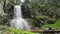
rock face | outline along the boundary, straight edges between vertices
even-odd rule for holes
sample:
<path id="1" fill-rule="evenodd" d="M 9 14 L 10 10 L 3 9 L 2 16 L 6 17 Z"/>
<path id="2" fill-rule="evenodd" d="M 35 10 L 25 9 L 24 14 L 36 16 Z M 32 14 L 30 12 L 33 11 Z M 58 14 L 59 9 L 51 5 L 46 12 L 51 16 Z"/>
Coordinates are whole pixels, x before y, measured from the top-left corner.
<path id="1" fill-rule="evenodd" d="M 3 15 L 4 14 L 3 7 L 3 2 L 4 1 L 0 2 L 0 15 Z"/>

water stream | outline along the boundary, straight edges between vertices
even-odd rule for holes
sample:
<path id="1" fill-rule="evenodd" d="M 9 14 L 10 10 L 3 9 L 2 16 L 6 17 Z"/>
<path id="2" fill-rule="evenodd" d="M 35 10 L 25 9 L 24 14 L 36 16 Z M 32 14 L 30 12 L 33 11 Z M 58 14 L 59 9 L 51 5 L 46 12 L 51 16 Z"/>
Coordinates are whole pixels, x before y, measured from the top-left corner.
<path id="1" fill-rule="evenodd" d="M 13 27 L 14 27 L 18 29 L 26 30 L 30 30 L 30 27 L 28 22 L 23 18 L 22 19 L 22 15 L 21 6 L 22 4 L 18 5 L 15 5 L 14 8 L 14 16 L 13 21 L 12 19 L 10 24 L 12 28 Z M 21 2 L 25 2 L 22 0 L 21 0 Z"/>

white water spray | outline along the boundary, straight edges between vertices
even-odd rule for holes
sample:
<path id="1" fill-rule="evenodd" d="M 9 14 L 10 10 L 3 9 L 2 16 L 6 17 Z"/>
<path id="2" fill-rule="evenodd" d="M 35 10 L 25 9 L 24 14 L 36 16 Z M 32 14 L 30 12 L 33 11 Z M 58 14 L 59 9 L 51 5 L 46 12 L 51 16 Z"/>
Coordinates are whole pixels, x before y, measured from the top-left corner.
<path id="1" fill-rule="evenodd" d="M 26 0 L 21 0 L 21 2 L 24 2 Z"/>
<path id="2" fill-rule="evenodd" d="M 13 27 L 14 27 L 18 29 L 26 30 L 30 30 L 30 27 L 28 22 L 23 18 L 22 17 L 21 5 L 22 4 L 18 5 L 15 5 L 14 8 L 14 17 L 10 24 L 12 28 Z M 23 0 L 20 1 L 25 2 Z"/>

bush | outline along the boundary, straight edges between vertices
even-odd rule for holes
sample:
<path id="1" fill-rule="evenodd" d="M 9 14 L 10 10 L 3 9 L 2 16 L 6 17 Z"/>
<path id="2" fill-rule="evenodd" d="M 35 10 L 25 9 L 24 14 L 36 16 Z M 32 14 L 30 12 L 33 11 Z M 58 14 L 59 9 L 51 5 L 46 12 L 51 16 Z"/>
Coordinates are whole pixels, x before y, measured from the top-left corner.
<path id="1" fill-rule="evenodd" d="M 58 20 L 54 23 L 56 24 L 46 24 L 41 27 L 43 28 L 47 28 L 51 27 L 55 30 L 60 30 L 60 20 Z"/>
<path id="2" fill-rule="evenodd" d="M 47 23 L 52 24 L 56 23 L 55 22 L 55 19 L 51 18 L 48 18 L 48 19 Z"/>

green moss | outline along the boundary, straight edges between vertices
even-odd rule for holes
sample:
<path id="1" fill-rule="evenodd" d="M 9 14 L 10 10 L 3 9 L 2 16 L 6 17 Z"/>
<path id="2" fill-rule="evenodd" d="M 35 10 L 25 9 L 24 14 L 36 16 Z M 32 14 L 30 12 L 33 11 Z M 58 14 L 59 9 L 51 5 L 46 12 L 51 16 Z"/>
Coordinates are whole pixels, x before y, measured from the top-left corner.
<path id="1" fill-rule="evenodd" d="M 56 20 L 53 18 L 48 18 L 48 20 Z"/>
<path id="2" fill-rule="evenodd" d="M 36 18 L 46 18 L 46 16 L 36 16 Z"/>

